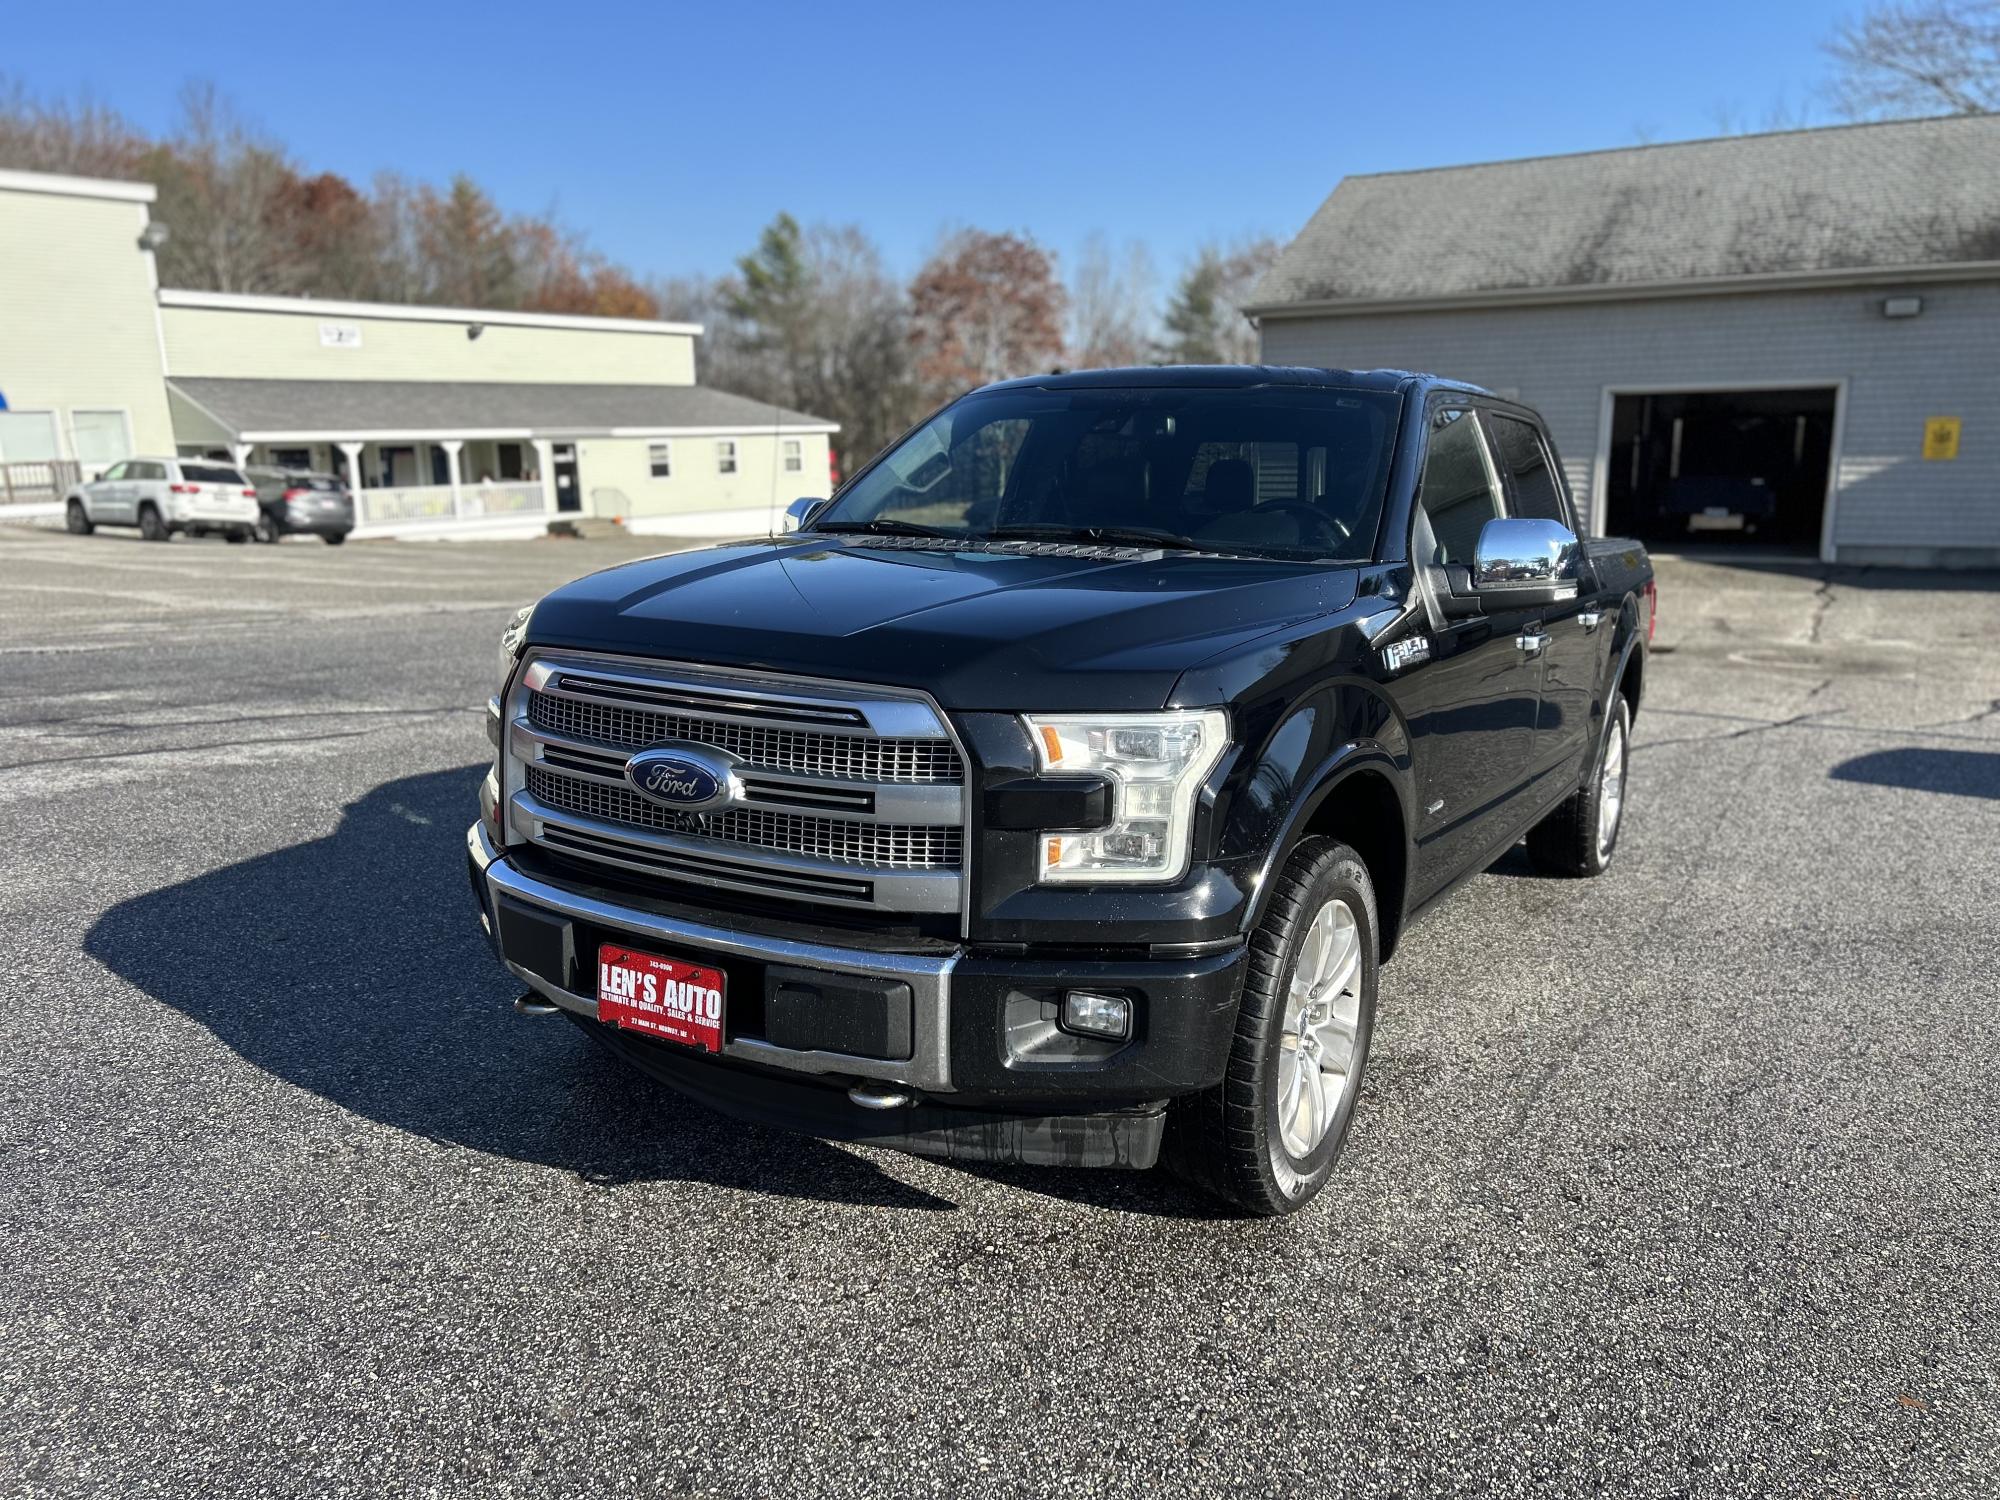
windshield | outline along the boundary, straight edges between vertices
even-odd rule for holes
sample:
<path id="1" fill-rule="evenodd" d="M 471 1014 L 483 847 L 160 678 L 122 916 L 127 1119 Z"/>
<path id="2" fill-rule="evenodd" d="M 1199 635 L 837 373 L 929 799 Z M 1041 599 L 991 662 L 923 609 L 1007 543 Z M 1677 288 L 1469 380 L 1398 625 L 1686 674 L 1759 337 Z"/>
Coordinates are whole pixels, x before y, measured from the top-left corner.
<path id="1" fill-rule="evenodd" d="M 946 409 L 891 450 L 813 521 L 812 531 L 875 530 L 973 539 L 1035 537 L 1139 543 L 1263 557 L 1365 561 L 1372 555 L 1401 397 L 1381 392 L 1294 387 L 1021 389 L 976 393 Z"/>

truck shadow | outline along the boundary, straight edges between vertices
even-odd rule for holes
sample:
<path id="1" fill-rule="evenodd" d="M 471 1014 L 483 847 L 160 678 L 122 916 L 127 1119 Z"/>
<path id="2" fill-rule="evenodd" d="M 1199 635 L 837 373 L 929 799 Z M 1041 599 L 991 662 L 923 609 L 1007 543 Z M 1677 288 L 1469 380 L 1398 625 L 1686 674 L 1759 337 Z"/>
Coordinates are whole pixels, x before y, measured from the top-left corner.
<path id="1" fill-rule="evenodd" d="M 1870 752 L 1852 758 L 1834 767 L 1828 775 L 1834 780 L 1901 789 L 2000 800 L 2000 752 L 1911 747 Z"/>
<path id="2" fill-rule="evenodd" d="M 786 1196 L 903 1208 L 949 1209 L 949 1201 L 899 1182 L 862 1157 L 810 1140 L 725 1120 L 617 1064 L 561 1019 L 522 1020 L 508 1009 L 520 986 L 499 966 L 480 933 L 464 872 L 463 830 L 476 809 L 481 765 L 387 782 L 348 806 L 333 834 L 126 900 L 105 913 L 85 937 L 84 951 L 147 994 L 202 1024 L 247 1062 L 364 1118 L 440 1142 L 564 1170 L 603 1183 L 682 1180 Z"/>

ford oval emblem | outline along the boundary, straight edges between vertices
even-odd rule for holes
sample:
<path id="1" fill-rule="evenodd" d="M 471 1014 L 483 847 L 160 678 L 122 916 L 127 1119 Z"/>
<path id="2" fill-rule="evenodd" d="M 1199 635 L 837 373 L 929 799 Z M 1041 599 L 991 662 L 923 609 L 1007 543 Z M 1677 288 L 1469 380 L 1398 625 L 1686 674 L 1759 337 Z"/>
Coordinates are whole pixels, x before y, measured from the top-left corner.
<path id="1" fill-rule="evenodd" d="M 639 793 L 658 804 L 681 811 L 701 810 L 727 800 L 731 792 L 730 769 L 722 760 L 696 751 L 678 748 L 652 748 L 630 756 L 625 768 L 626 778 Z"/>

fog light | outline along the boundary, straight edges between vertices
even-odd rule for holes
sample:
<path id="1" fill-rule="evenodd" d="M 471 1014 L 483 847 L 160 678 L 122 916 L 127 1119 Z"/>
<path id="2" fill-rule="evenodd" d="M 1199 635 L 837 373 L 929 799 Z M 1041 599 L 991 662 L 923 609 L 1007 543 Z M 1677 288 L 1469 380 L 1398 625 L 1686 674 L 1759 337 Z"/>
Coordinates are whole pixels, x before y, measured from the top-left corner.
<path id="1" fill-rule="evenodd" d="M 1127 997 L 1086 991 L 1070 991 L 1063 996 L 1061 1029 L 1074 1033 L 1111 1039 L 1124 1039 L 1131 1034 L 1131 1002 Z"/>

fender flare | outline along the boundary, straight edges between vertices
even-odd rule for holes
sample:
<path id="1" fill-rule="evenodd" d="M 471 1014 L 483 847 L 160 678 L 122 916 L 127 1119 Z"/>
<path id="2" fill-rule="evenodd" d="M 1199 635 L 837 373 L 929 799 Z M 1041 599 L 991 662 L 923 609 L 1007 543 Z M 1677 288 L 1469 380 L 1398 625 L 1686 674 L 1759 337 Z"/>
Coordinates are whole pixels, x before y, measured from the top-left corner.
<path id="1" fill-rule="evenodd" d="M 1407 899 L 1408 874 L 1414 858 L 1410 832 L 1411 824 L 1406 766 L 1377 741 L 1369 740 L 1344 743 L 1297 783 L 1303 788 L 1270 840 L 1257 871 L 1253 899 L 1246 904 L 1240 930 L 1247 936 L 1263 918 L 1278 871 L 1302 838 L 1307 825 L 1344 782 L 1365 771 L 1379 772 L 1391 787 L 1397 803 L 1403 848 L 1403 890 L 1398 893 L 1397 910 L 1383 924 L 1392 933 L 1401 931 Z"/>

